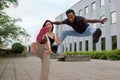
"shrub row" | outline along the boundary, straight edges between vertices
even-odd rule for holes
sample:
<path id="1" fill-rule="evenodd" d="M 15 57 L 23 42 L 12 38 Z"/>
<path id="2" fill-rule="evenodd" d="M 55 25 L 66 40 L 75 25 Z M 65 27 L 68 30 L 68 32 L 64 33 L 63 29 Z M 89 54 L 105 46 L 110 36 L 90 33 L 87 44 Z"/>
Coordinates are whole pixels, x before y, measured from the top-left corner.
<path id="1" fill-rule="evenodd" d="M 3 56 L 7 54 L 21 54 L 25 51 L 26 47 L 20 43 L 15 43 L 11 46 L 13 47 L 9 50 L 5 49 L 0 49 L 0 56 Z"/>
<path id="2" fill-rule="evenodd" d="M 0 56 L 1 56 L 5 54 L 5 52 L 0 50 Z"/>
<path id="3" fill-rule="evenodd" d="M 98 59 L 111 60 L 120 60 L 120 49 L 116 49 L 116 50 L 102 51 L 98 51 L 84 52 L 65 52 L 65 55 L 90 55 L 92 59 Z"/>

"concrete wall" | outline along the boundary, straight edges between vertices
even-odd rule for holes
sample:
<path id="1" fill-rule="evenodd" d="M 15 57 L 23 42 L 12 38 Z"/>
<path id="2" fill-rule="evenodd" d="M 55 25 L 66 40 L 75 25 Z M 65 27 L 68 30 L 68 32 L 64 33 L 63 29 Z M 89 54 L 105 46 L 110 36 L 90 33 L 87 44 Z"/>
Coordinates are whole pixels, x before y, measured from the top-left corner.
<path id="1" fill-rule="evenodd" d="M 72 6 L 71 8 L 75 10 L 76 14 L 80 16 L 84 16 L 85 18 L 92 19 L 99 19 L 103 16 L 107 17 L 108 18 L 108 22 L 103 25 L 105 26 L 101 27 L 101 24 L 97 23 L 93 25 L 94 24 L 89 24 L 92 26 L 96 28 L 98 27 L 101 28 L 102 32 L 102 34 L 101 38 L 106 38 L 105 39 L 105 50 L 112 50 L 112 39 L 111 37 L 115 35 L 117 36 L 117 48 L 120 49 L 120 24 L 119 26 L 120 20 L 120 10 L 119 6 L 120 4 L 120 0 L 115 0 L 111 2 L 110 0 L 103 0 L 105 1 L 103 6 L 100 6 L 101 3 L 100 0 L 82 0 Z M 86 37 L 75 37 L 67 36 L 65 40 L 63 42 L 61 48 L 64 46 L 64 50 L 61 49 L 61 51 L 66 52 L 66 48 L 67 46 L 69 52 L 70 50 L 70 42 L 72 45 L 72 51 L 75 51 L 74 47 L 75 48 L 74 44 L 76 41 L 76 51 L 80 51 L 80 41 L 82 42 L 82 49 L 81 51 L 86 51 L 86 45 L 85 41 L 88 40 L 88 51 L 93 51 L 93 49 L 92 36 Z M 68 30 L 72 29 L 72 28 L 66 25 L 60 25 L 60 27 L 59 25 L 57 29 L 56 27 L 56 32 L 60 37 L 60 35 L 64 30 Z M 112 12 L 115 11 L 116 13 L 117 22 L 113 24 L 111 22 L 111 12 Z M 101 39 L 100 39 L 98 43 L 96 45 L 96 51 L 98 51 L 102 50 L 102 46 Z M 59 20 L 64 20 L 66 17 L 65 13 L 60 14 L 57 18 L 56 16 L 56 21 Z M 92 10 L 92 4 L 94 1 L 96 5 L 96 9 L 94 10 Z M 85 8 L 88 7 L 88 14 L 85 13 Z M 80 14 L 80 11 L 82 11 L 82 14 Z"/>

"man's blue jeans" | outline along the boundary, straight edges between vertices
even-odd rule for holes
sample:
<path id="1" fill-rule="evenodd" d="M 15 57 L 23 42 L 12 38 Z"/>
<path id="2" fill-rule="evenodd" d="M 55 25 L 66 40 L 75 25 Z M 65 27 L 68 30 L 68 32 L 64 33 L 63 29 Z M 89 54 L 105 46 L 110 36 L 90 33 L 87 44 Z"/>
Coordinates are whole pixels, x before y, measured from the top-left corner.
<path id="1" fill-rule="evenodd" d="M 69 36 L 81 37 L 85 37 L 93 35 L 93 34 L 96 30 L 97 29 L 92 26 L 88 26 L 86 30 L 84 30 L 86 31 L 81 34 L 77 32 L 74 30 L 69 30 L 63 31 L 60 37 L 61 38 L 61 42 L 63 42 L 66 37 Z M 62 52 L 60 51 L 60 47 L 58 47 L 58 53 Z"/>
<path id="2" fill-rule="evenodd" d="M 80 37 L 84 37 L 92 35 L 95 31 L 96 29 L 94 27 L 90 26 L 85 30 L 86 31 L 81 34 L 77 32 L 74 30 L 69 30 L 63 31 L 60 37 L 61 38 L 61 42 L 63 42 L 64 39 L 68 36 L 73 36 Z"/>

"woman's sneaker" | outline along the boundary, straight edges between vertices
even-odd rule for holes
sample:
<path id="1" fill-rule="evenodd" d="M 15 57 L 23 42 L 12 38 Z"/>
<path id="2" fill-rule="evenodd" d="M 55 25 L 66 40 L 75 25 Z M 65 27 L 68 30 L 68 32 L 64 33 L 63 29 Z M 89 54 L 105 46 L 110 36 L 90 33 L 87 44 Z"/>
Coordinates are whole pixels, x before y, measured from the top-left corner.
<path id="1" fill-rule="evenodd" d="M 43 36 L 49 31 L 49 27 L 45 26 L 47 27 L 43 27 L 40 31 L 37 37 L 37 41 L 41 43 L 47 42 L 44 40 L 47 40 L 46 37 Z"/>
<path id="2" fill-rule="evenodd" d="M 98 42 L 100 37 L 102 34 L 102 32 L 100 28 L 97 28 L 93 35 L 93 43 L 97 43 Z"/>

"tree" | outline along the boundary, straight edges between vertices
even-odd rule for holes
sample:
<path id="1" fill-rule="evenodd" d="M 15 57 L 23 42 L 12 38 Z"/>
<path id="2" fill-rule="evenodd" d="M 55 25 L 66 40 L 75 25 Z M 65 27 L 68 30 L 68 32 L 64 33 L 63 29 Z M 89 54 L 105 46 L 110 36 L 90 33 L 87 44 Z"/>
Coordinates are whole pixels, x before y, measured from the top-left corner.
<path id="1" fill-rule="evenodd" d="M 19 41 L 19 37 L 22 36 L 28 36 L 29 38 L 29 36 L 28 32 L 27 34 L 25 30 L 18 25 L 16 25 L 16 22 L 21 21 L 21 19 L 17 19 L 10 17 L 7 15 L 6 14 L 3 10 L 6 8 L 9 8 L 11 6 L 9 5 L 18 6 L 18 1 L 16 0 L 0 0 L 0 47 L 4 46 L 5 45 L 10 43 L 8 42 L 13 42 L 11 41 L 15 40 Z"/>
<path id="2" fill-rule="evenodd" d="M 24 46 L 20 43 L 14 43 L 12 46 L 12 52 L 15 53 L 21 53 L 25 50 L 25 46 Z"/>
<path id="3" fill-rule="evenodd" d="M 6 8 L 9 8 L 11 4 L 12 5 L 17 6 L 18 4 L 18 0 L 0 0 L 0 11 Z"/>

